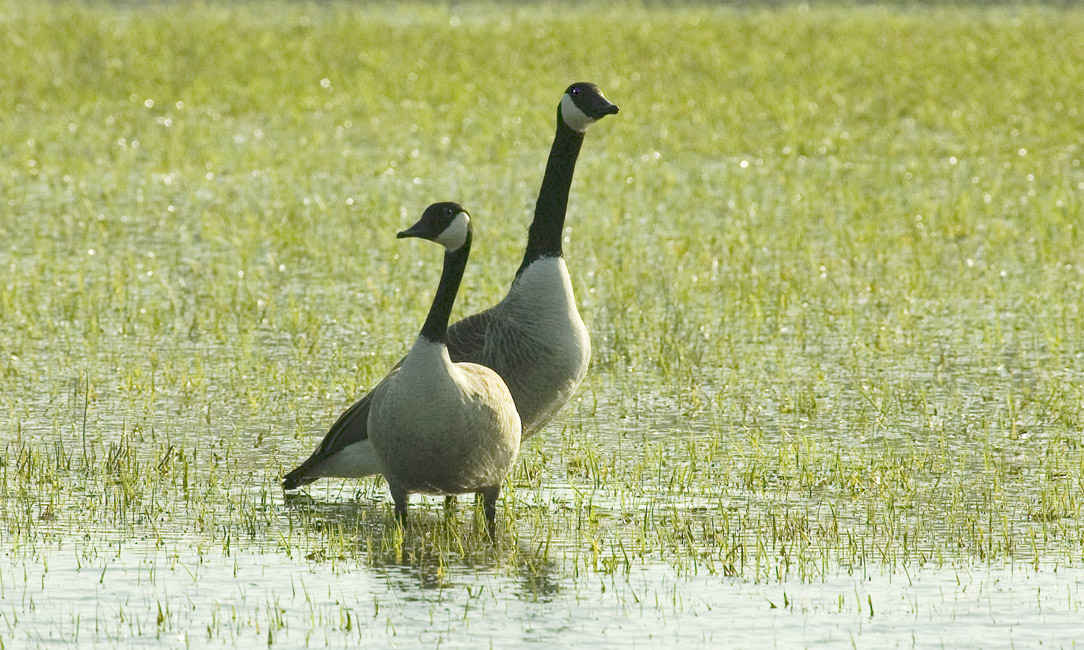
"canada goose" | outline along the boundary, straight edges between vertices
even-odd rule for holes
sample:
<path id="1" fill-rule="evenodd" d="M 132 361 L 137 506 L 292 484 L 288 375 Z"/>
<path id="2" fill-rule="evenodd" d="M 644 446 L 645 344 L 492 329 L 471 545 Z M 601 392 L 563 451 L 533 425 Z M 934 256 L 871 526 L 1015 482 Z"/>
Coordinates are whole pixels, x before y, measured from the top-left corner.
<path id="1" fill-rule="evenodd" d="M 398 238 L 413 237 L 428 239 L 445 246 L 444 266 L 439 286 L 421 332 L 406 357 L 371 393 L 368 423 L 371 444 L 394 499 L 396 517 L 405 521 L 410 492 L 453 495 L 476 491 L 482 496 L 487 524 L 491 533 L 495 530 L 496 503 L 502 481 L 517 459 L 521 433 L 521 421 L 508 388 L 498 374 L 487 367 L 467 362 L 453 363 L 447 349 L 448 320 L 470 252 L 473 231 L 468 213 L 459 205 L 451 202 L 431 204 L 414 226 L 398 234 Z"/>
<path id="2" fill-rule="evenodd" d="M 478 363 L 495 370 L 504 380 L 512 394 L 522 422 L 522 439 L 527 439 L 543 428 L 569 399 L 585 376 L 590 358 L 590 336 L 577 309 L 571 282 L 563 256 L 562 237 L 571 180 L 587 128 L 599 119 L 618 112 L 618 106 L 608 101 L 595 84 L 581 82 L 569 85 L 557 106 L 556 129 L 521 264 L 506 296 L 496 305 L 453 324 L 448 330 L 447 345 L 451 360 Z M 335 422 L 311 456 L 283 478 L 283 489 L 290 491 L 322 477 L 361 478 L 381 471 L 369 440 L 368 417 L 372 392 L 360 399 Z"/>

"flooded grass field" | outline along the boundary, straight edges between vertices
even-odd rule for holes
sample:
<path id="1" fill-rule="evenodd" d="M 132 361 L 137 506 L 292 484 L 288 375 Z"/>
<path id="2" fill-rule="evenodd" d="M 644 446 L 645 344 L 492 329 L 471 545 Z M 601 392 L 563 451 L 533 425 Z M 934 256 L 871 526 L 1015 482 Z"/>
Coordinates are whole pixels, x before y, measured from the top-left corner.
<path id="1" fill-rule="evenodd" d="M 369 641 L 392 647 L 1077 647 L 1084 585 L 1084 164 L 1084 11 L 1040 6 L 770 8 L 366 5 L 130 5 L 0 2 L 0 640 L 0 647 L 352 647 Z M 475 504 L 416 498 L 409 528 L 397 527 L 383 480 L 321 481 L 287 500 L 279 478 L 307 456 L 330 423 L 404 354 L 423 320 L 437 277 L 436 261 L 394 239 L 431 201 L 458 200 L 475 216 L 475 245 L 455 313 L 465 316 L 500 299 L 518 265 L 562 90 L 580 78 L 596 82 L 622 110 L 588 133 L 571 195 L 565 255 L 594 345 L 593 366 L 577 397 L 523 452 L 498 505 L 499 536 L 491 543 Z"/>

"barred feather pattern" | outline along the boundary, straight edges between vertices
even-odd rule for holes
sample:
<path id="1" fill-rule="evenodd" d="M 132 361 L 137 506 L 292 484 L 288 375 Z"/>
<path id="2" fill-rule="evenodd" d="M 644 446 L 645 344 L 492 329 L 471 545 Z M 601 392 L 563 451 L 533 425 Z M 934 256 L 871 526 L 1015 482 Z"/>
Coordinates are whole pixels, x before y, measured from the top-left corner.
<path id="1" fill-rule="evenodd" d="M 591 351 L 588 331 L 577 309 L 571 281 L 563 258 L 554 256 L 537 260 L 525 269 L 516 279 L 506 297 L 495 306 L 458 323 L 449 330 L 449 351 L 453 360 L 479 363 L 496 371 L 509 387 L 523 424 L 523 439 L 527 439 L 545 427 L 574 394 L 587 372 Z"/>

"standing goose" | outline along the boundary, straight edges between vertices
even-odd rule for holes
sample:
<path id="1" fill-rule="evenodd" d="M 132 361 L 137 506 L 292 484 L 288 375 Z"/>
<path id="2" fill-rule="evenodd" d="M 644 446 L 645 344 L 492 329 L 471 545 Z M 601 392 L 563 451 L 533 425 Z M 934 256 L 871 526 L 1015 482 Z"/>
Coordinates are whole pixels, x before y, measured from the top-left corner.
<path id="1" fill-rule="evenodd" d="M 422 330 L 406 357 L 371 393 L 368 415 L 369 440 L 394 498 L 396 517 L 404 521 L 410 492 L 453 495 L 477 491 L 482 496 L 488 529 L 494 533 L 496 505 L 501 483 L 517 459 L 522 426 L 512 396 L 500 376 L 488 367 L 466 362 L 452 363 L 447 346 L 449 317 L 471 249 L 472 231 L 469 214 L 457 203 L 437 203 L 430 206 L 414 226 L 398 234 L 398 238 L 417 237 L 434 241 L 446 249 L 440 283 Z"/>
<path id="2" fill-rule="evenodd" d="M 556 129 L 521 265 L 506 296 L 496 305 L 453 324 L 448 330 L 447 345 L 451 360 L 478 363 L 495 370 L 504 380 L 512 394 L 522 422 L 522 436 L 525 440 L 542 429 L 571 397 L 587 372 L 590 356 L 590 337 L 577 309 L 571 282 L 563 256 L 562 236 L 570 188 L 575 167 L 587 128 L 600 119 L 618 112 L 618 106 L 608 101 L 595 84 L 583 82 L 570 85 L 558 103 Z M 346 411 L 333 425 L 311 457 L 284 477 L 283 488 L 290 491 L 322 477 L 358 478 L 382 472 L 369 439 L 368 417 L 372 391 Z"/>

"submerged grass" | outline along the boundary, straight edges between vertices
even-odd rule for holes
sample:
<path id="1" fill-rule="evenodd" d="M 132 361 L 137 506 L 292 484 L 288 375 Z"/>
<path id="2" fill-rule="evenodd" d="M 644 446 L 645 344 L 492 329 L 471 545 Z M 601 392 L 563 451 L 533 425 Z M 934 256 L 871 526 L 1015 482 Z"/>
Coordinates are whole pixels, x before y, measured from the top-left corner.
<path id="1" fill-rule="evenodd" d="M 196 618 L 210 639 L 281 639 L 374 638 L 347 600 L 313 595 L 291 577 L 290 592 L 233 595 L 234 611 L 194 616 L 155 585 L 194 590 L 212 566 L 234 575 L 285 567 L 382 578 L 365 615 L 393 627 L 406 606 L 387 602 L 402 585 L 470 590 L 466 603 L 493 610 L 495 583 L 467 581 L 466 574 L 511 580 L 521 598 L 551 602 L 562 587 L 668 567 L 666 580 L 716 576 L 766 584 L 825 580 L 841 571 L 907 573 L 930 567 L 1024 563 L 1040 571 L 1084 562 L 1084 351 L 1084 241 L 1081 233 L 1084 13 L 1055 8 L 711 8 L 299 5 L 157 6 L 0 3 L 0 331 L 0 524 L 5 554 L 0 596 L 39 597 L 51 565 L 106 584 L 110 563 L 147 563 L 147 602 L 100 612 L 96 640 L 183 633 Z M 332 482 L 284 504 L 277 478 L 307 454 L 337 413 L 382 376 L 413 340 L 439 273 L 436 260 L 408 255 L 392 235 L 433 200 L 459 200 L 477 216 L 478 241 L 457 311 L 466 314 L 499 300 L 515 268 L 549 143 L 558 91 L 575 79 L 595 80 L 623 110 L 588 133 L 570 204 L 567 257 L 596 349 L 592 370 L 576 401 L 523 455 L 502 499 L 502 539 L 488 545 L 469 502 L 451 514 L 419 505 L 415 527 L 396 528 L 380 481 Z M 90 631 L 76 614 L 48 630 Z M 19 622 L 7 617 L 0 639 L 23 638 Z M 309 603 L 307 622 L 289 605 L 300 600 Z"/>

